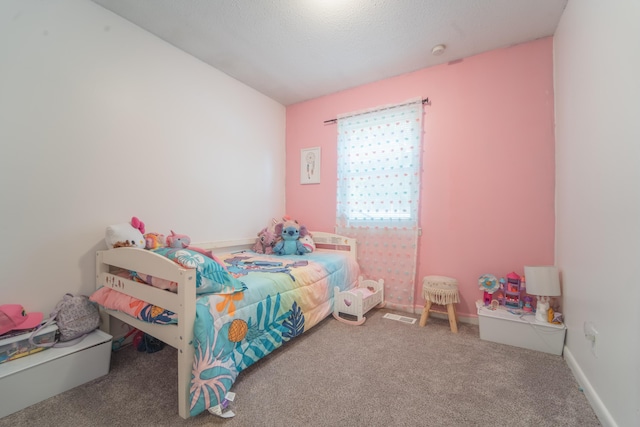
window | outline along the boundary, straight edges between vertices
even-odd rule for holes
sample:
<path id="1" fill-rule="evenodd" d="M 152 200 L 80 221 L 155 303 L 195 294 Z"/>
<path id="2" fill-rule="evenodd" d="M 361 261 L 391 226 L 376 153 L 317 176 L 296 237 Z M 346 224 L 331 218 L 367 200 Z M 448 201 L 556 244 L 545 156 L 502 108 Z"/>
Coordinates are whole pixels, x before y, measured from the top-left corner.
<path id="1" fill-rule="evenodd" d="M 337 210 L 338 222 L 344 225 L 361 225 L 372 223 L 416 224 L 419 198 L 421 140 L 422 128 L 422 103 L 420 99 L 408 103 L 353 115 L 338 119 L 338 177 Z"/>

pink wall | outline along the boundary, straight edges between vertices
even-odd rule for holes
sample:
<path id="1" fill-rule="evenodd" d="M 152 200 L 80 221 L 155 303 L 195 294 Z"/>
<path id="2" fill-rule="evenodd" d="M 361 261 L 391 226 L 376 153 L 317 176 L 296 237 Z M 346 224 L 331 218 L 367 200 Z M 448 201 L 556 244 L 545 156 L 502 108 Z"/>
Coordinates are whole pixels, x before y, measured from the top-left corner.
<path id="1" fill-rule="evenodd" d="M 477 282 L 479 275 L 489 273 L 501 277 L 512 271 L 522 275 L 524 264 L 554 264 L 554 129 L 552 51 L 552 37 L 489 52 L 454 63 L 429 68 L 287 107 L 286 146 L 286 212 L 313 230 L 334 231 L 336 180 L 336 124 L 322 124 L 338 114 L 404 101 L 416 97 L 429 97 L 433 105 L 425 107 L 423 168 L 420 223 L 423 231 L 419 244 L 416 300 L 421 304 L 422 276 L 434 274 L 455 277 L 460 282 L 461 301 L 457 311 L 462 315 L 475 315 L 475 301 L 482 297 Z M 321 147 L 321 184 L 299 185 L 300 148 Z"/>

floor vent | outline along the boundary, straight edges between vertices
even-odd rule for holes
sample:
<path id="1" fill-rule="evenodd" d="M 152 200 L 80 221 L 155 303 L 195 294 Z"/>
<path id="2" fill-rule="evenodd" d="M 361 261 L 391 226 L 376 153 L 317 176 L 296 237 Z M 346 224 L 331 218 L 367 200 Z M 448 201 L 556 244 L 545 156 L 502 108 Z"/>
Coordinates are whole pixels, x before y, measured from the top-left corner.
<path id="1" fill-rule="evenodd" d="M 388 313 L 387 313 L 382 317 L 387 319 L 399 321 L 404 323 L 413 324 L 415 323 L 417 319 Z"/>

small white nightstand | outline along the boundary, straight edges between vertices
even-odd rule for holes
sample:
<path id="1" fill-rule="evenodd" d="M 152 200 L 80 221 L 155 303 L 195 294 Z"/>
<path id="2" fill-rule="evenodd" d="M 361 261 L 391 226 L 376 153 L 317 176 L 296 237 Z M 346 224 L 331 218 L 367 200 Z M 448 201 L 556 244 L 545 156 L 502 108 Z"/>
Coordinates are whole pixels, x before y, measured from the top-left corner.
<path id="1" fill-rule="evenodd" d="M 534 314 L 525 312 L 520 309 L 511 309 L 500 306 L 495 310 L 484 306 L 481 301 L 476 302 L 479 320 L 480 338 L 484 340 L 540 351 L 562 356 L 566 331 L 566 326 L 562 324 L 555 324 L 537 321 Z"/>

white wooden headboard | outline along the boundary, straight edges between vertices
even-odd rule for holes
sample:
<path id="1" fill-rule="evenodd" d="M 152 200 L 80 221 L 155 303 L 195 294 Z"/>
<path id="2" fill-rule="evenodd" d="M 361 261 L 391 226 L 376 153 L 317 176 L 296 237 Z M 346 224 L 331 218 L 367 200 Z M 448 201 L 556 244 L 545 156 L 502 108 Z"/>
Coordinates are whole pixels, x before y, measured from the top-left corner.
<path id="1" fill-rule="evenodd" d="M 332 233 L 317 231 L 311 231 L 312 238 L 317 248 L 322 249 L 345 251 L 355 259 L 357 258 L 357 244 L 355 239 Z M 254 237 L 235 240 L 198 243 L 194 243 L 193 246 L 212 250 L 213 254 L 227 253 L 231 250 L 241 251 L 242 250 L 251 249 L 257 239 Z"/>

